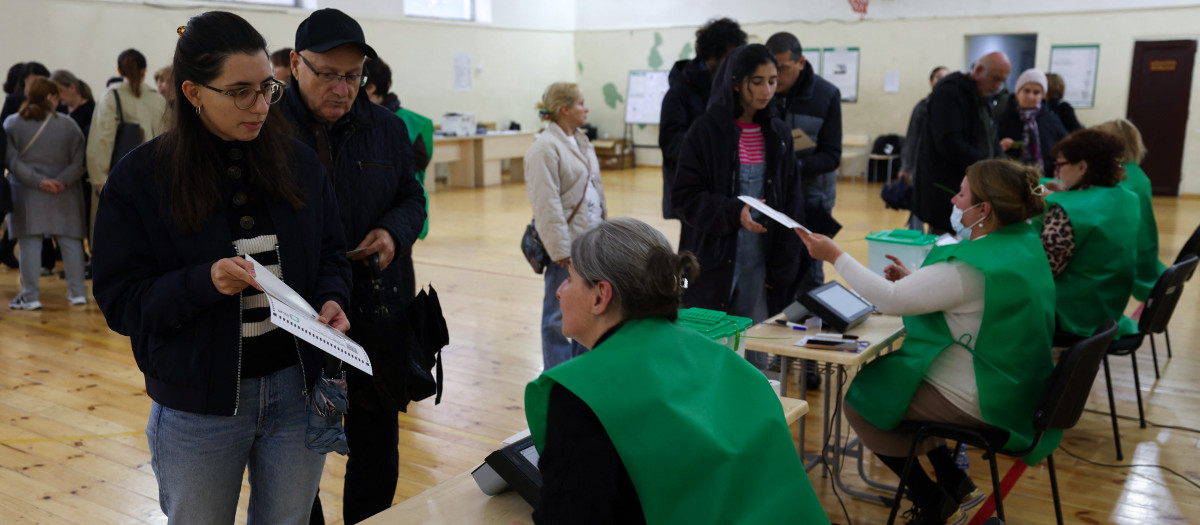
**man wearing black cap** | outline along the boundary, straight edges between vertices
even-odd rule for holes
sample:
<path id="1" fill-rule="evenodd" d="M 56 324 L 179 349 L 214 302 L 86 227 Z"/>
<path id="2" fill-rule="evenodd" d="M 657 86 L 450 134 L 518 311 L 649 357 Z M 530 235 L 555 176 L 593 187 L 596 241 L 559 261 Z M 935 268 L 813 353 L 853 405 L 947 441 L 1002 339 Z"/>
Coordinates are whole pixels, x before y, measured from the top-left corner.
<path id="1" fill-rule="evenodd" d="M 280 105 L 296 130 L 297 137 L 318 152 L 335 188 L 347 241 L 355 245 L 351 307 L 346 311 L 352 326 L 348 334 L 374 354 L 380 338 L 356 338 L 355 326 L 380 325 L 371 317 L 380 302 L 374 291 L 369 260 L 377 254 L 382 278 L 382 298 L 390 312 L 401 312 L 416 292 L 411 250 L 426 219 L 424 193 L 414 174 L 413 152 L 404 121 L 359 93 L 366 80 L 363 67 L 366 57 L 376 58 L 376 52 L 367 44 L 359 23 L 337 9 L 323 9 L 313 12 L 296 30 L 295 50 L 290 54 L 292 79 Z M 398 411 L 405 407 L 407 399 L 398 400 L 399 406 L 385 404 L 372 395 L 372 378 L 351 368 L 348 379 L 352 408 L 344 421 L 350 452 L 346 468 L 343 511 L 345 523 L 356 523 L 391 506 L 398 478 Z M 394 341 L 401 341 L 401 327 L 396 325 Z M 319 505 L 315 506 L 314 518 L 320 518 Z"/>

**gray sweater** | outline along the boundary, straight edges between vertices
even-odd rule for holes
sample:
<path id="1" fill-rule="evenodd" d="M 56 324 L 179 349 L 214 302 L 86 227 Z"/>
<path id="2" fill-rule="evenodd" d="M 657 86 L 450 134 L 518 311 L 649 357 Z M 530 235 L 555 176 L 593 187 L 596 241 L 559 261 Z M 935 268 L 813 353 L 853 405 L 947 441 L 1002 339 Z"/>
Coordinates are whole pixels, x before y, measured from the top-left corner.
<path id="1" fill-rule="evenodd" d="M 54 113 L 40 135 L 28 150 L 21 154 L 37 133 L 43 121 L 28 121 L 15 114 L 8 117 L 2 124 L 7 135 L 5 162 L 10 174 L 13 203 L 12 215 L 9 222 L 10 236 L 16 238 L 37 235 L 60 235 L 72 238 L 84 238 L 82 193 L 79 187 L 84 168 L 85 140 L 77 124 L 64 114 Z M 45 178 L 56 179 L 65 185 L 65 190 L 54 194 L 41 190 L 40 185 Z"/>

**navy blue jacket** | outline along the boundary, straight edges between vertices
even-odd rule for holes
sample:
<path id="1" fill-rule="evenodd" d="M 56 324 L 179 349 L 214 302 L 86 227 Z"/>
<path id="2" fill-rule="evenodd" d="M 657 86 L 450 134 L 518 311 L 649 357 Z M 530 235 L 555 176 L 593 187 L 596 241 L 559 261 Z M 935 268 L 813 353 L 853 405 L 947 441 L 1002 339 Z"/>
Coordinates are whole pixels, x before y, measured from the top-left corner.
<path id="1" fill-rule="evenodd" d="M 702 59 L 676 61 L 669 75 L 669 89 L 664 97 L 660 112 L 659 135 L 659 146 L 662 152 L 663 162 L 662 168 L 664 181 L 663 200 L 663 218 L 676 218 L 671 201 L 671 191 L 684 138 L 690 127 L 705 111 L 709 100 L 712 87 L 711 74 L 705 69 Z"/>
<path id="2" fill-rule="evenodd" d="M 157 403 L 173 409 L 200 414 L 229 415 L 236 413 L 240 375 L 240 297 L 218 293 L 210 277 L 210 266 L 219 259 L 236 256 L 223 205 L 214 210 L 199 232 L 183 233 L 176 227 L 153 166 L 152 157 L 158 138 L 134 149 L 114 167 L 104 189 L 97 214 L 93 257 L 94 295 L 111 330 L 130 337 L 136 363 L 145 376 L 147 392 Z M 295 141 L 294 173 L 307 205 L 296 211 L 287 203 L 268 200 L 268 206 L 276 231 L 285 281 L 317 310 L 329 299 L 344 307 L 348 304 L 350 270 L 333 191 L 314 152 Z M 320 371 L 323 352 L 299 341 L 300 362 L 310 388 Z"/>
<path id="3" fill-rule="evenodd" d="M 360 93 L 349 112 L 330 127 L 317 123 L 306 105 L 298 83 L 293 79 L 279 105 L 294 128 L 297 138 L 316 151 L 327 156 L 322 161 L 329 170 L 340 211 L 346 242 L 351 249 L 358 245 L 371 229 L 382 228 L 391 234 L 395 243 L 395 257 L 390 266 L 383 270 L 384 300 L 392 310 L 405 306 L 415 296 L 415 282 L 411 250 L 425 224 L 426 212 L 424 190 L 415 177 L 413 151 L 406 125 L 402 119 L 381 106 L 371 103 L 365 93 Z M 377 302 L 372 293 L 369 270 L 359 262 L 354 262 L 350 314 L 352 328 L 357 317 L 373 309 Z"/>
<path id="4" fill-rule="evenodd" d="M 718 71 L 717 78 L 726 79 L 714 85 L 707 112 L 691 126 L 681 148 L 672 198 L 675 210 L 682 222 L 679 249 L 690 251 L 700 260 L 700 276 L 692 282 L 682 298 L 685 305 L 728 312 L 741 211 L 745 204 L 738 199 L 737 183 L 740 164 L 738 153 L 740 130 L 735 123 L 735 102 L 728 67 L 740 49 L 734 51 Z M 755 114 L 755 122 L 762 126 L 765 150 L 765 204 L 805 224 L 804 201 L 793 158 L 794 152 L 789 128 L 773 114 L 773 106 Z M 772 311 L 782 310 L 794 295 L 796 279 L 803 255 L 801 242 L 793 231 L 765 217 L 761 222 L 767 229 L 767 268 L 768 304 Z"/>
<path id="5" fill-rule="evenodd" d="M 800 74 L 794 86 L 785 94 L 777 94 L 773 102 L 777 105 L 780 117 L 790 129 L 801 129 L 816 143 L 815 147 L 795 152 L 800 176 L 804 179 L 837 171 L 840 164 L 842 151 L 842 124 L 840 92 L 836 86 L 815 74 L 811 62 L 806 62 L 804 70 Z"/>

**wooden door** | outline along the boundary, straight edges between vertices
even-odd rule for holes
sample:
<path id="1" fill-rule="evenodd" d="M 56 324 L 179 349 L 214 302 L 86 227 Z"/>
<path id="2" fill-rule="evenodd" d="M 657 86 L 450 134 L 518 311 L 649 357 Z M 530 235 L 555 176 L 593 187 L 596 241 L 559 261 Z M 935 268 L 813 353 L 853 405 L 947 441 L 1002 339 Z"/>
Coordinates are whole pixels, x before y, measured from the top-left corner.
<path id="1" fill-rule="evenodd" d="M 1191 89 L 1194 59 L 1198 43 L 1194 40 L 1175 40 L 1171 41 L 1137 41 L 1135 46 L 1126 118 L 1137 126 L 1143 136 L 1148 152 L 1142 164 L 1152 183 L 1152 190 L 1155 195 L 1178 195 Z"/>

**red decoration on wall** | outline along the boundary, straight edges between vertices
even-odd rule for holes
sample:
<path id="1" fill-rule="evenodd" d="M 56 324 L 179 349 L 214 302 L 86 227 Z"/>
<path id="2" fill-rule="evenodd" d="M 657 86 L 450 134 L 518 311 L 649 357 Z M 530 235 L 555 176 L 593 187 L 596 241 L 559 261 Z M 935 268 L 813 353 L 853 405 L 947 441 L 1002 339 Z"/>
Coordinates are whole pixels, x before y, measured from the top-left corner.
<path id="1" fill-rule="evenodd" d="M 864 19 L 867 11 L 869 0 L 848 0 L 852 10 L 860 15 L 860 20 Z"/>

